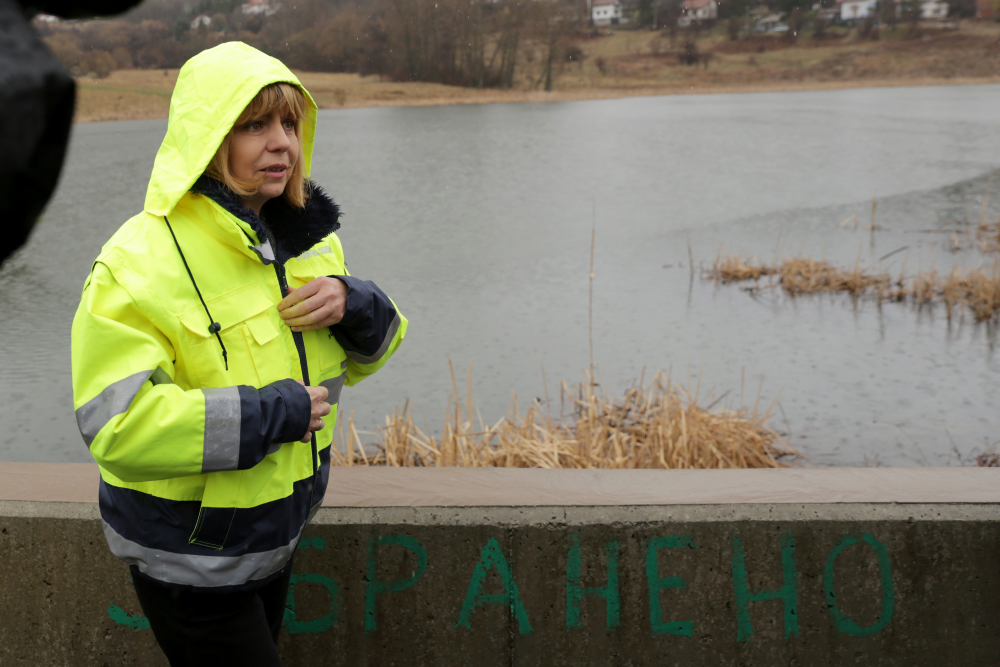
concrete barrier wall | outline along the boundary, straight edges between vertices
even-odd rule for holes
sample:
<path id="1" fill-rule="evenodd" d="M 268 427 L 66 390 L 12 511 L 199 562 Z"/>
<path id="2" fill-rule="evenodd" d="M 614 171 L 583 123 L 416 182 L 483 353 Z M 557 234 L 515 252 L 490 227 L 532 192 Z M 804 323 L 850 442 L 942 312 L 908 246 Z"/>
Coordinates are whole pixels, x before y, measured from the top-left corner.
<path id="1" fill-rule="evenodd" d="M 757 471 L 574 471 L 442 469 L 342 469 L 333 471 L 328 497 L 297 551 L 282 646 L 285 665 L 935 665 L 1000 665 L 1000 469 L 866 469 Z M 165 665 L 132 591 L 127 568 L 107 552 L 96 504 L 97 468 L 88 465 L 0 464 L 0 665 Z"/>

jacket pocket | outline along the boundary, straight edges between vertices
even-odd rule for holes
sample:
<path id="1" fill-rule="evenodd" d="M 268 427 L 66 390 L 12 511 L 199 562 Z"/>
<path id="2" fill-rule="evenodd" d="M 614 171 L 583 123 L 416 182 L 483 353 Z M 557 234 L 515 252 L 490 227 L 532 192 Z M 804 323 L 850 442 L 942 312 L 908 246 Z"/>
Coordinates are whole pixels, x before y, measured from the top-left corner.
<path id="1" fill-rule="evenodd" d="M 218 550 L 223 549 L 236 514 L 236 508 L 218 508 L 201 506 L 196 523 L 189 541 L 192 544 Z"/>
<path id="2" fill-rule="evenodd" d="M 276 307 L 257 284 L 250 283 L 205 301 L 214 319 L 222 327 L 219 333 L 226 351 L 225 360 L 219 342 L 209 330 L 208 316 L 200 302 L 178 315 L 186 333 L 186 348 L 178 355 L 184 357 L 189 373 L 201 387 L 224 387 L 244 384 L 257 387 L 288 376 L 287 369 L 288 364 L 270 311 Z"/>
<path id="3" fill-rule="evenodd" d="M 212 473 L 207 476 L 200 509 L 189 539 L 189 543 L 219 551 L 224 548 L 236 517 L 241 488 L 247 471 L 227 471 Z"/>

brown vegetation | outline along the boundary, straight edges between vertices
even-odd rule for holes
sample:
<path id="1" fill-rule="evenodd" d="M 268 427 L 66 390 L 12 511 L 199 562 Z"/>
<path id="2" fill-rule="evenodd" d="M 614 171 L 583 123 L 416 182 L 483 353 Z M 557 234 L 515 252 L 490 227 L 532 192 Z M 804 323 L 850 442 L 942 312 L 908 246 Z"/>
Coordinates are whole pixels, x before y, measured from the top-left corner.
<path id="1" fill-rule="evenodd" d="M 973 223 L 967 220 L 949 223 L 945 223 L 946 227 L 940 230 L 924 230 L 932 233 L 943 231 L 947 232 L 949 227 L 952 229 L 949 236 L 948 249 L 958 251 L 975 248 L 984 253 L 1000 253 L 1000 220 L 994 223 L 987 220 L 986 213 L 990 197 L 986 193 L 981 204 L 981 212 L 977 223 Z"/>
<path id="2" fill-rule="evenodd" d="M 564 383 L 560 397 L 570 401 L 572 417 L 553 419 L 549 408 L 533 404 L 522 416 L 515 397 L 507 416 L 492 426 L 474 426 L 470 383 L 465 407 L 461 402 L 455 385 L 455 402 L 447 414 L 439 436 L 429 435 L 416 426 L 408 403 L 386 418 L 386 425 L 378 429 L 379 441 L 372 450 L 364 445 L 350 418 L 345 439 L 343 421 L 331 453 L 332 465 L 374 465 L 432 467 L 615 468 L 766 468 L 787 467 L 779 458 L 799 455 L 765 424 L 768 414 L 745 408 L 734 410 L 699 406 L 697 396 L 682 390 L 660 374 L 648 386 L 634 385 L 619 400 L 596 394 L 588 381 L 571 391 Z"/>
<path id="3" fill-rule="evenodd" d="M 985 452 L 980 454 L 975 457 L 975 462 L 978 467 L 1000 467 L 1000 453 L 993 451 Z"/>
<path id="4" fill-rule="evenodd" d="M 241 40 L 276 57 L 295 69 L 322 72 L 350 72 L 398 81 L 423 81 L 479 88 L 489 87 L 508 88 L 527 79 L 550 91 L 553 77 L 570 56 L 568 36 L 575 31 L 581 12 L 574 0 L 537 3 L 502 0 L 483 4 L 475 0 L 375 0 L 363 6 L 353 3 L 331 3 L 326 0 L 297 0 L 296 4 L 272 2 L 269 13 L 246 15 L 236 0 L 202 0 L 196 5 L 175 0 L 160 0 L 158 8 L 143 8 L 118 19 L 68 23 L 35 22 L 54 54 L 76 75 L 103 78 L 116 69 L 178 68 L 194 54 L 223 42 Z"/>
<path id="5" fill-rule="evenodd" d="M 660 45 L 613 55 L 601 53 L 606 67 L 620 79 L 637 86 L 640 80 L 656 80 L 662 85 L 686 85 L 696 91 L 710 89 L 776 89 L 782 87 L 808 89 L 843 86 L 904 85 L 981 80 L 1000 81 L 1000 26 L 990 25 L 964 25 L 959 31 L 924 26 L 919 39 L 906 39 L 902 30 L 876 42 L 861 39 L 858 33 L 843 30 L 820 39 L 802 38 L 792 42 L 776 35 L 758 35 L 732 42 L 721 34 L 710 34 L 697 40 L 698 51 L 712 54 L 711 66 L 706 70 L 687 69 L 674 65 L 684 58 L 686 37 L 665 41 Z"/>
<path id="6" fill-rule="evenodd" d="M 852 270 L 840 269 L 827 262 L 804 257 L 788 259 L 776 264 L 768 265 L 745 260 L 736 256 L 719 256 L 706 274 L 709 279 L 724 283 L 752 280 L 756 281 L 765 276 L 775 276 L 777 281 L 765 286 L 755 286 L 747 290 L 754 291 L 778 287 L 791 297 L 820 292 L 848 294 L 853 297 L 875 300 L 880 304 L 884 301 L 910 302 L 920 307 L 943 302 L 949 321 L 964 308 L 968 308 L 977 322 L 991 320 L 1000 313 L 1000 260 L 996 260 L 990 269 L 977 268 L 963 273 L 957 265 L 946 275 L 939 275 L 937 270 L 926 270 L 907 278 L 902 271 L 898 278 L 893 278 L 887 272 L 864 270 L 857 262 Z"/>
<path id="7" fill-rule="evenodd" d="M 545 102 L 611 98 L 632 95 L 666 94 L 661 88 L 625 89 L 615 87 L 558 89 L 551 92 L 540 90 L 512 90 L 467 88 L 434 83 L 381 81 L 378 76 L 361 76 L 356 74 L 296 72 L 300 79 L 316 100 L 320 108 L 342 108 L 531 102 Z M 74 118 L 76 122 L 85 122 L 167 117 L 170 97 L 178 70 L 120 70 L 111 73 L 107 79 L 77 78 L 78 94 Z"/>
<path id="8" fill-rule="evenodd" d="M 963 22 L 957 30 L 921 24 L 912 37 L 909 28 L 885 29 L 878 42 L 862 39 L 858 30 L 824 26 L 819 35 L 808 24 L 794 41 L 775 35 L 728 34 L 725 21 L 715 29 L 679 30 L 582 30 L 579 2 L 523 3 L 513 0 L 479 4 L 470 0 L 424 3 L 414 0 L 377 0 L 370 8 L 308 0 L 268 17 L 242 15 L 237 2 L 200 0 L 200 4 L 232 4 L 233 11 L 211 14 L 212 24 L 191 30 L 189 14 L 179 19 L 175 0 L 149 0 L 135 12 L 120 19 L 38 25 L 55 54 L 76 73 L 82 90 L 77 120 L 99 120 L 166 116 L 167 104 L 150 96 L 169 97 L 176 69 L 191 55 L 224 41 L 242 40 L 280 58 L 298 72 L 307 72 L 322 107 L 572 100 L 662 94 L 797 90 L 1000 81 L 1000 24 Z"/>

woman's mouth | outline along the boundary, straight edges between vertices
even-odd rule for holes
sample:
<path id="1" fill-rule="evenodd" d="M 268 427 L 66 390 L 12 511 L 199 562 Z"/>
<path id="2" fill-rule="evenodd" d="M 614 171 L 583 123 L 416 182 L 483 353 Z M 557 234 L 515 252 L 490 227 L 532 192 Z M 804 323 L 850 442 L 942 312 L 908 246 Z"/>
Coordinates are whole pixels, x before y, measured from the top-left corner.
<path id="1" fill-rule="evenodd" d="M 288 169 L 287 165 L 273 165 L 264 170 L 266 177 L 278 179 L 284 177 Z"/>

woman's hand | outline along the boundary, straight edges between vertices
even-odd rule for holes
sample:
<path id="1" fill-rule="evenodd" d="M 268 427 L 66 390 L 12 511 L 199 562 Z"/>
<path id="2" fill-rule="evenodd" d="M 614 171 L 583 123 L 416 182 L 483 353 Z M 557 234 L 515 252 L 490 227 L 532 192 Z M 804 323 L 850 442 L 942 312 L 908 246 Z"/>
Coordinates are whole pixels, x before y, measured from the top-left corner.
<path id="1" fill-rule="evenodd" d="M 310 396 L 311 402 L 311 416 L 309 428 L 299 442 L 305 443 L 310 442 L 314 432 L 322 429 L 326 425 L 322 418 L 331 413 L 331 407 L 326 401 L 329 392 L 325 387 L 319 386 L 314 387 L 310 386 L 306 386 L 301 381 L 297 381 L 305 387 Z"/>
<path id="2" fill-rule="evenodd" d="M 347 297 L 347 286 L 337 278 L 319 277 L 299 288 L 290 292 L 277 306 L 279 314 L 292 331 L 299 332 L 327 327 L 340 322 L 344 315 Z"/>

